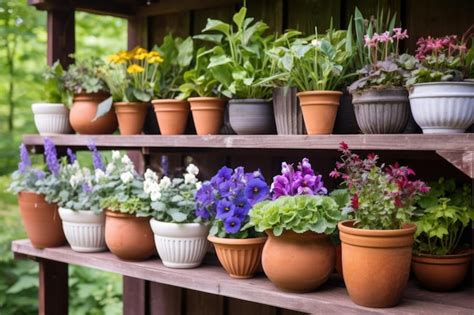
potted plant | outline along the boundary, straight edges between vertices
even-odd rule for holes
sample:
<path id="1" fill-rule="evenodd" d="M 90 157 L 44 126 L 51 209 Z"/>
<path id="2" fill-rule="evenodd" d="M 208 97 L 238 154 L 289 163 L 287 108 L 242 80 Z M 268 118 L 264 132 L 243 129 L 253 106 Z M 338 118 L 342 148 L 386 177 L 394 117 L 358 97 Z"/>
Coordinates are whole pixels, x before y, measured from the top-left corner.
<path id="1" fill-rule="evenodd" d="M 196 213 L 202 220 L 211 220 L 212 224 L 208 238 L 214 245 L 219 261 L 230 276 L 237 279 L 244 279 L 253 277 L 261 263 L 261 254 L 266 238 L 262 233 L 256 232 L 253 228 L 243 229 L 249 221 L 248 213 L 252 206 L 265 199 L 269 196 L 269 188 L 260 172 L 245 173 L 244 167 L 238 167 L 234 170 L 223 166 L 210 181 L 205 182 L 196 194 Z"/>
<path id="2" fill-rule="evenodd" d="M 474 46 L 468 47 L 474 32 L 474 25 L 460 38 L 454 35 L 437 38 L 420 38 L 417 43 L 416 57 L 420 64 L 412 73 L 412 78 L 407 82 L 410 86 L 410 105 L 415 120 L 425 133 L 462 133 L 474 123 L 474 81 Z"/>
<path id="3" fill-rule="evenodd" d="M 184 39 L 178 37 L 174 39 L 171 34 L 164 37 L 162 45 L 156 48 L 165 59 L 161 65 L 158 74 L 158 83 L 155 90 L 156 98 L 152 102 L 160 130 L 162 135 L 171 135 L 182 134 L 185 132 L 189 114 L 189 104 L 186 100 L 176 99 L 179 94 L 179 88 L 183 83 L 183 75 L 189 68 L 193 60 L 193 41 L 191 37 Z"/>
<path id="4" fill-rule="evenodd" d="M 268 101 L 272 94 L 272 88 L 259 84 L 260 80 L 267 78 L 270 70 L 270 60 L 266 52 L 274 36 L 263 36 L 268 27 L 263 21 L 252 22 L 253 18 L 246 18 L 247 11 L 246 7 L 242 7 L 233 17 L 234 25 L 228 24 L 218 20 L 208 19 L 207 24 L 203 32 L 215 32 L 219 34 L 201 34 L 193 38 L 209 41 L 215 45 L 210 52 L 209 70 L 215 79 L 219 82 L 218 91 L 230 99 L 229 104 L 229 118 L 232 129 L 238 134 L 271 134 L 275 132 L 272 103 Z"/>
<path id="5" fill-rule="evenodd" d="M 468 271 L 472 257 L 472 251 L 467 247 L 463 247 L 461 243 L 463 232 L 474 218 L 474 209 L 471 204 L 471 191 L 468 185 L 458 189 L 454 180 L 447 180 L 441 179 L 436 183 L 431 184 L 431 191 L 418 201 L 418 205 L 423 211 L 422 215 L 415 220 L 417 228 L 414 252 L 412 263 L 415 276 L 425 288 L 435 291 L 450 291 L 457 288 L 463 281 Z"/>
<path id="6" fill-rule="evenodd" d="M 352 300 L 357 304 L 369 307 L 391 307 L 397 304 L 408 281 L 416 225 L 410 223 L 417 198 L 430 189 L 422 181 L 409 179 L 415 173 L 406 166 L 392 165 L 385 168 L 378 165 L 378 156 L 370 153 L 367 158 L 363 159 L 358 155 L 351 152 L 347 144 L 341 142 L 340 149 L 342 153 L 341 162 L 336 162 L 336 169 L 329 174 L 334 178 L 342 177 L 344 185 L 351 197 L 351 204 L 353 220 L 342 221 L 338 224 L 339 234 L 342 244 L 342 266 L 346 287 Z"/>
<path id="7" fill-rule="evenodd" d="M 73 101 L 70 113 L 70 122 L 72 127 L 77 133 L 84 134 L 112 134 L 117 128 L 117 119 L 115 114 L 112 110 L 100 118 L 95 119 L 99 104 L 109 97 L 109 93 L 106 84 L 99 76 L 99 69 L 105 64 L 100 59 L 90 58 L 78 61 L 77 59 L 75 64 L 70 65 L 68 69 L 63 76 L 65 88 L 73 95 Z"/>
<path id="8" fill-rule="evenodd" d="M 63 76 L 64 71 L 60 63 L 57 60 L 53 65 L 46 70 L 43 75 L 45 81 L 44 85 L 45 99 L 46 102 L 32 104 L 32 112 L 33 110 L 35 124 L 38 131 L 41 135 L 56 134 L 67 134 L 73 132 L 69 122 L 69 110 L 67 106 L 69 103 L 69 96 L 64 87 Z"/>
<path id="9" fill-rule="evenodd" d="M 195 214 L 195 206 L 194 195 L 201 184 L 196 177 L 199 173 L 199 169 L 195 165 L 191 164 L 186 167 L 186 172 L 182 177 L 178 177 L 171 179 L 166 176 L 160 179 L 153 171 L 147 170 L 145 174 L 145 180 L 143 184 L 144 190 L 149 199 L 151 209 L 153 218 L 149 221 L 154 234 L 156 248 L 163 263 L 166 267 L 173 268 L 194 268 L 200 265 L 206 253 L 208 245 L 206 238 L 209 232 L 209 226 Z"/>
<path id="10" fill-rule="evenodd" d="M 147 259 L 155 253 L 153 238 L 153 233 L 149 225 L 150 210 L 146 195 L 143 190 L 143 179 L 135 172 L 133 164 L 128 156 L 117 151 L 113 151 L 111 160 L 105 168 L 105 176 L 100 176 L 96 184 L 96 188 L 101 199 L 100 207 L 105 209 L 106 220 L 105 223 L 105 242 L 110 251 L 118 257 L 125 260 L 139 261 Z"/>

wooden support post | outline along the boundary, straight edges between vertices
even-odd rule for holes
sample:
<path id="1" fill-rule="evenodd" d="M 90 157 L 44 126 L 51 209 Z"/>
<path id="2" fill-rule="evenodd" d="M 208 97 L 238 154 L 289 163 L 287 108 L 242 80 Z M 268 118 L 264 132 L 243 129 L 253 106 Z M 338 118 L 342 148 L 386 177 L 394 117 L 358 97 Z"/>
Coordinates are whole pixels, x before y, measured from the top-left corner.
<path id="1" fill-rule="evenodd" d="M 47 61 L 50 66 L 58 59 L 64 68 L 73 63 L 73 59 L 69 56 L 75 52 L 75 18 L 73 9 L 67 9 L 63 10 L 49 10 L 47 16 L 47 30 L 48 34 L 47 41 Z"/>
<path id="2" fill-rule="evenodd" d="M 124 276 L 123 279 L 123 315 L 145 315 L 147 312 L 147 281 L 130 277 Z"/>
<path id="3" fill-rule="evenodd" d="M 135 17 L 128 19 L 128 49 L 132 49 L 136 46 L 140 46 L 147 49 L 149 45 L 148 40 L 148 17 Z"/>
<path id="4" fill-rule="evenodd" d="M 68 313 L 68 264 L 45 259 L 39 259 L 39 315 L 63 315 Z"/>

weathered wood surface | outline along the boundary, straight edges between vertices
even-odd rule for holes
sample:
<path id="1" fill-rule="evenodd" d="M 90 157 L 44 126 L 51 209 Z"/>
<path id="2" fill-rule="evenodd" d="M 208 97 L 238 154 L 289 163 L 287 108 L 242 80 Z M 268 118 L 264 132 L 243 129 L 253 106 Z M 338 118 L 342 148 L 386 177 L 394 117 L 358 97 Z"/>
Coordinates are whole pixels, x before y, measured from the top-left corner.
<path id="1" fill-rule="evenodd" d="M 147 301 L 146 297 L 147 287 L 147 281 L 135 277 L 123 276 L 123 314 L 145 315 L 147 314 Z"/>
<path id="2" fill-rule="evenodd" d="M 198 0 L 200 1 L 192 0 L 182 0 L 178 1 L 174 0 L 161 0 L 161 1 L 153 3 L 143 5 L 138 7 L 137 12 L 136 11 L 137 16 L 160 16 L 168 14 L 172 14 L 185 11 L 213 8 L 230 6 L 235 4 L 241 2 L 240 0 Z"/>
<path id="3" fill-rule="evenodd" d="M 405 292 L 405 296 L 397 307 L 388 309 L 370 309 L 353 304 L 338 277 L 333 277 L 317 292 L 302 294 L 287 293 L 275 288 L 271 282 L 262 276 L 247 280 L 235 280 L 230 278 L 220 266 L 204 265 L 199 268 L 187 270 L 170 269 L 163 266 L 160 260 L 156 258 L 143 262 L 127 262 L 117 259 L 111 252 L 83 254 L 72 251 L 69 247 L 48 248 L 43 250 L 35 249 L 28 240 L 19 240 L 12 243 L 12 250 L 16 253 L 35 258 L 42 258 L 64 263 L 73 264 L 121 274 L 127 277 L 131 277 L 216 295 L 229 297 L 257 303 L 271 305 L 308 313 L 377 314 L 472 314 L 474 309 L 474 291 L 472 287 L 465 288 L 461 291 L 443 294 L 420 290 L 411 284 Z M 220 303 L 217 297 L 213 303 Z M 209 297 L 200 297 L 205 299 Z"/>
<path id="4" fill-rule="evenodd" d="M 38 296 L 39 300 L 38 307 L 38 311 L 39 315 L 62 315 L 68 313 L 68 264 L 64 262 L 60 262 L 44 258 L 46 259 L 39 259 L 39 291 Z"/>

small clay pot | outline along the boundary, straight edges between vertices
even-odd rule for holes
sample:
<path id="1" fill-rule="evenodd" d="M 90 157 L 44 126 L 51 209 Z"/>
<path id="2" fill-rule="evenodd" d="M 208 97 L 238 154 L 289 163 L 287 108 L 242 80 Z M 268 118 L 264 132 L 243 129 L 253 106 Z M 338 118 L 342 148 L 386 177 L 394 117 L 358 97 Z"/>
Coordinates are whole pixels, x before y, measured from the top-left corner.
<path id="1" fill-rule="evenodd" d="M 59 215 L 57 205 L 48 203 L 45 200 L 44 194 L 42 195 L 30 192 L 20 192 L 18 195 L 18 199 L 21 216 L 29 239 L 34 247 L 39 248 L 55 247 L 63 245 L 67 242 L 63 231 L 62 222 Z"/>
<path id="2" fill-rule="evenodd" d="M 152 103 L 153 104 L 161 134 L 164 135 L 177 135 L 182 134 L 186 131 L 186 126 L 189 114 L 190 106 L 188 102 L 183 100 L 169 99 L 164 99 L 162 100 L 153 100 Z"/>
<path id="3" fill-rule="evenodd" d="M 338 91 L 308 91 L 297 93 L 300 103 L 306 128 L 308 135 L 331 134 L 333 130 L 342 92 Z"/>
<path id="4" fill-rule="evenodd" d="M 125 260 L 138 261 L 146 260 L 155 253 L 155 246 L 153 237 L 153 233 L 149 225 L 149 217 L 137 217 L 133 215 L 119 213 L 108 210 L 104 213 L 106 214 L 105 231 L 105 241 L 111 252 L 121 259 Z"/>
<path id="5" fill-rule="evenodd" d="M 225 100 L 217 97 L 195 97 L 188 99 L 191 109 L 196 131 L 198 135 L 207 135 L 218 134 L 223 124 L 225 106 L 226 102 Z"/>
<path id="6" fill-rule="evenodd" d="M 422 254 L 422 255 L 413 254 L 412 265 L 413 271 L 416 277 L 423 287 L 433 291 L 444 292 L 456 289 L 463 281 L 468 271 L 472 257 L 472 253 L 470 251 L 460 254 L 440 256 Z"/>
<path id="7" fill-rule="evenodd" d="M 213 243 L 219 260 L 223 267 L 232 278 L 243 279 L 252 278 L 256 273 L 261 262 L 261 255 L 267 237 L 252 238 L 246 239 L 237 239 L 221 238 L 213 236 L 208 236 L 208 240 Z"/>
<path id="8" fill-rule="evenodd" d="M 307 232 L 300 234 L 290 231 L 284 231 L 282 235 L 275 237 L 271 231 L 267 231 L 268 239 L 265 244 L 262 254 L 262 263 L 264 271 L 268 278 L 278 287 L 284 290 L 296 292 L 309 292 L 314 290 L 326 282 L 334 268 L 335 262 L 335 250 L 330 240 L 328 235 L 311 232 Z"/>
<path id="9" fill-rule="evenodd" d="M 125 102 L 117 102 L 113 104 L 118 121 L 119 129 L 121 135 L 134 135 L 141 134 L 142 132 L 149 103 L 137 102 L 133 102 L 129 103 Z"/>
<path id="10" fill-rule="evenodd" d="M 94 121 L 93 120 L 96 115 L 98 105 L 110 96 L 106 93 L 95 93 L 87 94 L 83 94 L 78 94 L 74 95 L 73 102 L 69 117 L 72 128 L 79 134 L 111 134 L 115 132 L 118 125 L 117 118 L 113 109 L 112 109 L 103 116 Z"/>
<path id="11" fill-rule="evenodd" d="M 342 266 L 345 284 L 352 301 L 357 304 L 368 307 L 380 308 L 393 307 L 399 302 L 409 277 L 412 254 L 412 246 L 414 242 L 414 234 L 417 226 L 413 224 L 407 224 L 404 228 L 396 230 L 372 230 L 355 228 L 353 220 L 338 223 L 339 234 L 342 246 Z"/>

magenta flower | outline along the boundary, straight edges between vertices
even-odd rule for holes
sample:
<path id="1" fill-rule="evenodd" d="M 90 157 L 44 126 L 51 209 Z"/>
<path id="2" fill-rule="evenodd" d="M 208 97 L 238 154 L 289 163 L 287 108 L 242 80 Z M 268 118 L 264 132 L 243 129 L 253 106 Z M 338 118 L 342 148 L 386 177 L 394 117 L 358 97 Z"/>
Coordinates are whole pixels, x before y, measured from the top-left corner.
<path id="1" fill-rule="evenodd" d="M 408 38 L 407 30 L 403 30 L 402 28 L 394 28 L 393 31 L 394 33 L 393 38 L 398 40 L 402 40 Z"/>

